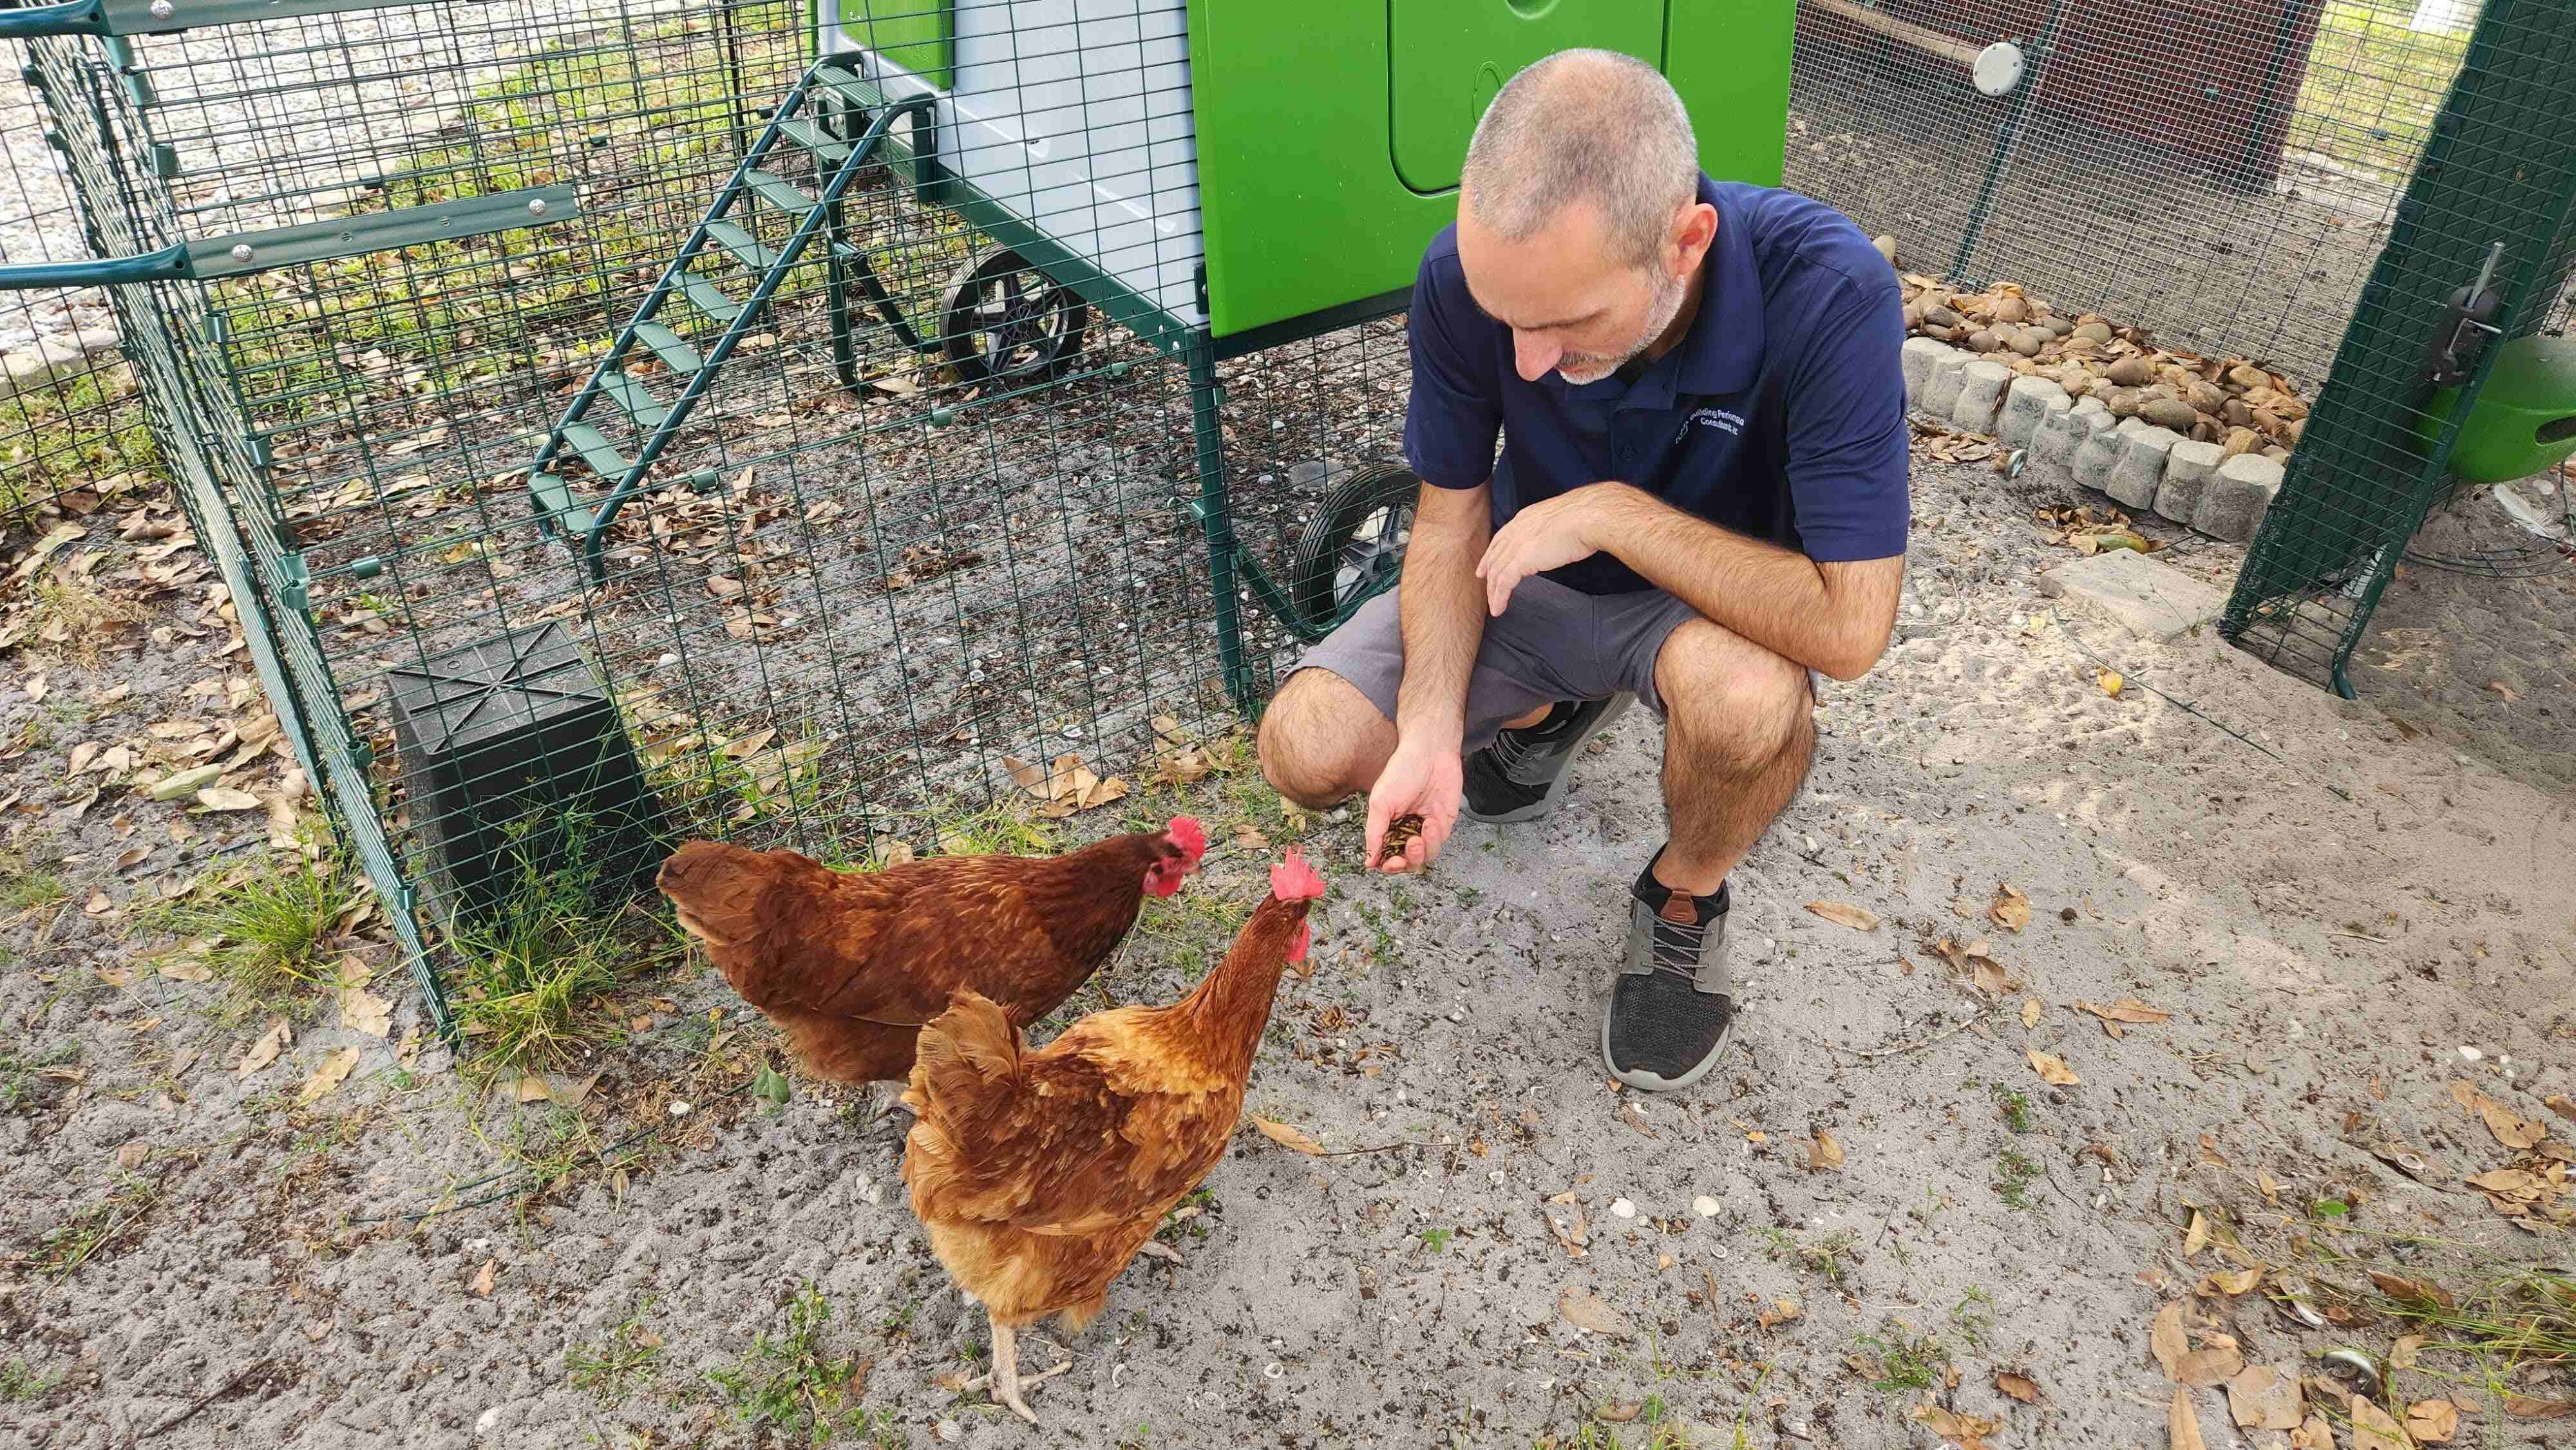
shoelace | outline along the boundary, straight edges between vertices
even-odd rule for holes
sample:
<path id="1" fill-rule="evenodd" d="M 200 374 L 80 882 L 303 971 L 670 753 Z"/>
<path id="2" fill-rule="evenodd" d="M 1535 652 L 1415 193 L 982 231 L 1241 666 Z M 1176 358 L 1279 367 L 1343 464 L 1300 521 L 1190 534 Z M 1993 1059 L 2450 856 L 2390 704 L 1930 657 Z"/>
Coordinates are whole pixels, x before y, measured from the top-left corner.
<path id="1" fill-rule="evenodd" d="M 1708 929 L 1707 925 L 1676 922 L 1657 916 L 1650 934 L 1649 963 L 1653 970 L 1670 973 L 1695 984 Z"/>

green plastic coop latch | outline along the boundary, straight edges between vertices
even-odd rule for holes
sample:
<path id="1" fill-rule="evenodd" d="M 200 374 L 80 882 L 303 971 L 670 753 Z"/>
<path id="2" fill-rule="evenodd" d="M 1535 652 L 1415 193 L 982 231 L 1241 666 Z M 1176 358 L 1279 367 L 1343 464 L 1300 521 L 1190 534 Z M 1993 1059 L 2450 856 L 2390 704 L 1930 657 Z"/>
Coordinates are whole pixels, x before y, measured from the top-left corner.
<path id="1" fill-rule="evenodd" d="M 2576 453 L 2576 338 L 2532 335 L 2504 343 L 2449 456 L 2450 472 L 2475 485 L 2508 482 L 2552 470 Z M 2421 414 L 2417 437 L 2431 447 L 2457 403 L 2458 388 L 2439 391 Z"/>

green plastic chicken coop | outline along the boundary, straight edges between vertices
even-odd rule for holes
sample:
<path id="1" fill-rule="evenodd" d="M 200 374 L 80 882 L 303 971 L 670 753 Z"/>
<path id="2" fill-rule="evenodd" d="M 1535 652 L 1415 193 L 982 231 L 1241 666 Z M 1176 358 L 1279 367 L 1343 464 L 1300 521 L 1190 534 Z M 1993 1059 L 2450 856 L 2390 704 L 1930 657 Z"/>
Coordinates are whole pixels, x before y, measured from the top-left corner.
<path id="1" fill-rule="evenodd" d="M 1206 538 L 1224 677 L 1239 700 L 1255 693 L 1237 605 L 1241 589 L 1302 638 L 1315 639 L 1395 578 L 1415 488 L 1399 459 L 1351 470 L 1304 529 L 1283 583 L 1240 548 L 1231 522 L 1216 363 L 1402 309 L 1423 246 L 1452 216 L 1467 140 L 1486 103 L 1518 68 L 1568 46 L 1606 47 L 1658 62 L 1690 106 L 1710 174 L 1776 185 L 1781 175 L 1792 7 L 1752 0 L 1325 0 L 1295 7 L 1188 0 L 815 0 L 812 65 L 776 107 L 661 279 L 578 392 L 530 470 L 538 512 L 600 571 L 601 540 L 789 272 L 818 245 L 828 268 L 832 348 L 850 387 L 855 331 L 880 324 L 994 394 L 1046 385 L 1077 369 L 1094 310 L 1188 366 L 1199 487 L 1193 513 Z M 964 216 L 990 243 L 951 281 L 935 317 L 910 316 L 845 230 L 843 206 L 859 176 L 886 166 L 924 203 Z M 603 406 L 631 419 L 641 446 L 627 452 L 588 420 Z M 703 315 L 723 330 L 708 346 L 669 327 L 666 309 Z M 814 183 L 791 182 L 769 161 L 801 150 L 815 157 Z M 745 226 L 745 209 L 778 208 L 784 243 Z M 558 471 L 568 455 L 589 465 L 588 495 Z M 625 364 L 656 356 L 656 388 Z"/>

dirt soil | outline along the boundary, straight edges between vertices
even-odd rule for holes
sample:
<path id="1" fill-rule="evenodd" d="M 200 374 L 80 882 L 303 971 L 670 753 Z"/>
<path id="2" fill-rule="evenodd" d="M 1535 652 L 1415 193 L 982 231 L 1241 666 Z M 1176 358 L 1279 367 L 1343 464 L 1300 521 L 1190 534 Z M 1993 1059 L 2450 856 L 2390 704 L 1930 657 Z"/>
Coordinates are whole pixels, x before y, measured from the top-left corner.
<path id="1" fill-rule="evenodd" d="M 2175 1391 L 2150 1342 L 2159 1309 L 2178 1309 L 2201 1354 L 2322 1376 L 2315 1355 L 2346 1341 L 2385 1355 L 2399 1332 L 2366 1267 L 2469 1286 L 2472 1268 L 2563 1260 L 2570 1200 L 2553 1187 L 2514 1226 L 2462 1178 L 2515 1164 L 2562 1174 L 2576 1077 L 2576 794 L 2467 736 L 2441 740 L 2273 673 L 2208 637 L 2153 647 L 2039 597 L 2038 572 L 2068 556 L 1977 468 L 1924 465 L 1900 637 L 1869 678 L 1827 688 L 1812 783 L 1736 877 L 1730 950 L 1749 1014 L 1729 1066 L 1691 1093 L 1645 1099 L 1606 1083 L 1596 1037 L 1631 878 L 1659 841 L 1655 723 L 1635 715 L 1608 735 L 1558 816 L 1526 829 L 1466 828 L 1426 879 L 1362 878 L 1352 821 L 1310 823 L 1330 883 L 1311 978 L 1284 984 L 1249 1103 L 1348 1156 L 1305 1157 L 1247 1129 L 1170 1237 L 1187 1263 L 1136 1262 L 1087 1332 L 1023 1336 L 1023 1366 L 1073 1365 L 1034 1393 L 1048 1440 L 1095 1445 L 1935 1445 L 1925 1402 L 1999 1446 L 2161 1446 Z M 984 1323 L 932 1261 L 898 1183 L 900 1117 L 877 1119 L 874 1095 L 801 1082 L 774 1108 L 745 1091 L 771 1037 L 700 962 L 628 982 L 629 1041 L 554 1074 L 534 1102 L 421 1033 L 419 1010 L 361 924 L 347 950 L 396 1006 L 381 1037 L 312 1001 L 273 1063 L 240 1069 L 263 1024 L 217 1018 L 213 986 L 157 974 L 133 915 L 219 848 L 266 851 L 270 811 L 194 813 L 121 788 L 160 769 L 141 755 L 88 810 L 70 757 L 84 743 L 160 744 L 151 723 L 231 717 L 242 668 L 201 579 L 154 593 L 105 516 L 47 566 L 90 554 L 144 617 L 98 633 L 94 662 L 29 632 L 0 654 L 0 844 L 16 874 L 59 879 L 1 924 L 0 1439 L 36 1447 L 774 1445 L 818 1438 L 757 1421 L 740 1386 L 797 1363 L 769 1409 L 790 1417 L 834 1392 L 850 1407 L 834 1443 L 1022 1445 L 1039 1437 L 980 1396 L 940 1387 L 983 1352 Z M 1232 928 L 1274 851 L 1232 841 L 1080 1002 L 1167 1000 Z M 2565 1369 L 2526 1368 L 2486 1392 L 2429 1350 L 2397 1397 L 2458 1402 L 2457 1444 L 2540 1446 L 2552 1423 L 2506 1412 L 2576 1399 Z M 1217 824 L 1291 834 L 1258 784 L 1238 776 L 1191 798 Z M 2231 1434 L 2222 1390 L 2183 1392 L 2210 1444 L 2284 1445 L 2279 1430 Z M 2307 1332 L 2271 1297 L 2288 1276 L 2345 1322 Z M 2536 1149 L 2509 1150 L 2468 1107 L 2479 1093 Z M 811 1284 L 832 1314 L 798 1339 L 789 1306 Z M 318 1066 L 354 1046 L 355 1071 L 299 1103 Z M 245 789 L 288 796 L 274 755 L 243 768 Z M 621 1381 L 575 1371 L 621 1343 L 636 1363 Z M 2222 576 L 2234 552 L 2205 546 L 2180 562 Z"/>

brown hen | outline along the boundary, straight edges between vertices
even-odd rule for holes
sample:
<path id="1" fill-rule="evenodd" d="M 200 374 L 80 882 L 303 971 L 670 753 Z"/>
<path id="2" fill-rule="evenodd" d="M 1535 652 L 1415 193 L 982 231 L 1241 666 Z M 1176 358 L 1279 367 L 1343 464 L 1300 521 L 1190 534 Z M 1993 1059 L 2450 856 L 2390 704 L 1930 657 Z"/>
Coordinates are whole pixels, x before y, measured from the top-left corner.
<path id="1" fill-rule="evenodd" d="M 934 1251 L 960 1285 L 987 1308 L 993 1337 L 992 1396 L 1035 1424 L 1021 1394 L 1015 1354 L 1016 1330 L 1052 1313 L 1077 1331 L 1101 1311 L 1108 1287 L 1172 1209 L 1214 1167 L 1236 1129 L 1250 1069 L 1284 964 L 1306 958 L 1310 904 L 1324 891 L 1322 879 L 1293 849 L 1271 870 L 1272 894 L 1256 907 L 1225 958 L 1185 999 L 1165 1007 L 1124 1007 L 1083 1017 L 1043 1048 L 1027 1052 L 1000 1007 L 968 991 L 924 1030 L 903 1103 L 919 1116 L 908 1137 L 903 1174 Z"/>
<path id="2" fill-rule="evenodd" d="M 816 1077 L 840 1081 L 901 1080 L 913 1066 L 916 1034 L 962 988 L 998 1004 L 1016 1027 L 1037 1020 L 1063 1002 L 1113 954 L 1133 926 L 1145 895 L 1170 896 L 1197 865 L 1206 842 L 1198 821 L 1180 816 L 1162 830 L 1121 835 L 1057 857 L 981 855 L 932 857 L 873 872 L 838 872 L 792 850 L 754 851 L 715 841 L 687 841 L 662 866 L 656 885 L 674 902 L 680 926 L 703 943 L 727 984 L 786 1031 L 797 1065 Z"/>

